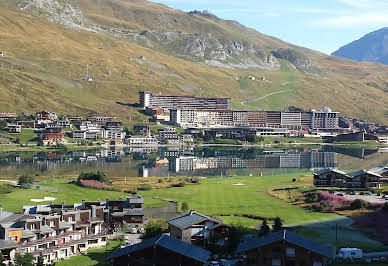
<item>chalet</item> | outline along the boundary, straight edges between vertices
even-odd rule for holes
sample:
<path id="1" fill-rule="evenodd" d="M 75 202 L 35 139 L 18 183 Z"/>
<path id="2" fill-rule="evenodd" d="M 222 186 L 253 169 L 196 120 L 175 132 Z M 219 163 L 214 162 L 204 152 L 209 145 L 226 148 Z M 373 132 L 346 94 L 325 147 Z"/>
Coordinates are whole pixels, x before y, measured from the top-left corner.
<path id="1" fill-rule="evenodd" d="M 21 129 L 23 128 L 19 125 L 11 124 L 9 124 L 8 123 L 7 128 L 8 133 L 13 134 L 21 134 Z"/>
<path id="2" fill-rule="evenodd" d="M 111 200 L 107 199 L 106 203 L 107 207 L 106 215 L 105 216 L 105 220 L 108 225 L 112 229 L 126 225 L 132 227 L 139 227 L 143 224 L 144 214 L 144 210 L 142 207 L 144 200 L 141 196 L 137 198 L 130 198 L 115 200 Z"/>
<path id="3" fill-rule="evenodd" d="M 382 177 L 380 174 L 362 169 L 358 171 L 348 174 L 348 177 L 346 181 L 346 186 L 347 188 L 368 189 L 380 189 L 382 184 Z"/>
<path id="4" fill-rule="evenodd" d="M 91 117 L 91 121 L 94 123 L 101 125 L 104 125 L 108 122 L 112 121 L 117 118 L 115 117 L 106 117 L 94 116 L 96 117 Z"/>
<path id="5" fill-rule="evenodd" d="M 172 237 L 179 239 L 187 243 L 198 245 L 202 245 L 207 244 L 213 242 L 223 245 L 226 240 L 228 240 L 231 231 L 231 227 L 221 221 L 198 213 L 194 211 L 190 211 L 189 213 L 173 218 L 167 221 L 170 233 Z"/>
<path id="6" fill-rule="evenodd" d="M 17 118 L 17 114 L 15 113 L 10 113 L 0 112 L 0 120 L 5 120 L 11 118 L 15 118 L 15 119 Z"/>
<path id="7" fill-rule="evenodd" d="M 36 115 L 37 119 L 40 120 L 47 120 L 54 121 L 58 120 L 58 116 L 54 112 L 40 111 L 42 112 L 37 112 Z"/>
<path id="8" fill-rule="evenodd" d="M 43 135 L 43 139 L 42 141 L 44 145 L 52 145 L 68 143 L 64 137 L 63 129 L 59 127 L 49 127 L 47 128 L 46 128 L 44 133 Z"/>
<path id="9" fill-rule="evenodd" d="M 371 169 L 368 171 L 379 174 L 385 179 L 388 179 L 388 167 L 381 167 L 377 168 Z"/>
<path id="10" fill-rule="evenodd" d="M 345 187 L 346 185 L 346 180 L 348 176 L 345 172 L 335 169 L 331 168 L 327 168 L 313 173 L 314 177 L 314 184 L 315 186 L 328 187 Z"/>
<path id="11" fill-rule="evenodd" d="M 132 245 L 121 249 L 117 249 L 111 254 L 107 258 L 108 261 L 112 261 L 112 265 L 116 266 L 139 265 L 139 266 L 146 265 L 169 265 L 173 266 L 188 265 L 188 266 L 195 265 L 207 265 L 211 252 L 166 235 L 163 235 L 145 240 L 138 244 Z"/>
<path id="12" fill-rule="evenodd" d="M 332 248 L 321 245 L 289 231 L 283 229 L 283 231 L 272 233 L 262 237 L 250 240 L 240 244 L 237 251 L 246 255 L 247 260 L 245 265 L 275 266 L 297 266 L 301 265 L 310 266 L 326 266 L 329 260 L 334 258 L 334 251 Z"/>
<path id="13" fill-rule="evenodd" d="M 146 136 L 150 136 L 151 134 L 150 127 L 147 125 L 135 125 L 133 129 L 134 134 L 137 135 Z"/>
<path id="14" fill-rule="evenodd" d="M 27 128 L 34 129 L 35 127 L 35 121 L 17 121 L 17 125 L 19 125 L 23 128 Z"/>

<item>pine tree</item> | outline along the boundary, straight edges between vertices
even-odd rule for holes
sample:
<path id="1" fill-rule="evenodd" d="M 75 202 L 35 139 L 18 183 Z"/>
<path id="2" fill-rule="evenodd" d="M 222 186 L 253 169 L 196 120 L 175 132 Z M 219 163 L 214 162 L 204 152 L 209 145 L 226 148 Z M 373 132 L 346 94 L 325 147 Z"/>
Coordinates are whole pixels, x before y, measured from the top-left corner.
<path id="1" fill-rule="evenodd" d="M 44 257 L 42 253 L 40 253 L 37 259 L 37 266 L 44 266 Z"/>
<path id="2" fill-rule="evenodd" d="M 270 231 L 270 227 L 268 225 L 266 220 L 264 220 L 261 226 L 260 230 L 260 234 L 263 235 L 267 235 Z"/>
<path id="3" fill-rule="evenodd" d="M 272 231 L 274 232 L 278 232 L 282 230 L 283 221 L 278 217 L 276 217 L 274 221 L 274 223 L 272 227 Z"/>

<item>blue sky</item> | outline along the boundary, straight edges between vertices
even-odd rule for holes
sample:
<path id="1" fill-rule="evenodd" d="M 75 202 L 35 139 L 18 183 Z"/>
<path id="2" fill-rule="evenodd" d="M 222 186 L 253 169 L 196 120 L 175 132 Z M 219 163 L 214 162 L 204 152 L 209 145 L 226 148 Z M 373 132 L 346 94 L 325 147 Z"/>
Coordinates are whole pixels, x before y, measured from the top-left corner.
<path id="1" fill-rule="evenodd" d="M 346 44 L 360 38 L 369 32 L 377 30 L 383 27 L 388 27 L 388 0 L 239 0 L 152 0 L 169 6 L 187 11 L 194 10 L 209 10 L 220 18 L 236 20 L 245 25 L 254 28 L 262 33 L 277 37 L 285 41 L 323 52 L 329 54 Z"/>

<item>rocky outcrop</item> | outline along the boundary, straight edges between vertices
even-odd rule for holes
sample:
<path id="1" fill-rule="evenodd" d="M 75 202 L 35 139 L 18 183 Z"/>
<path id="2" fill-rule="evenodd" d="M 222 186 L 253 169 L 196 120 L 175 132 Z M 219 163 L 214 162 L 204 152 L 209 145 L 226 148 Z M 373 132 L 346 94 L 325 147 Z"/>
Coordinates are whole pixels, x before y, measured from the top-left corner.
<path id="1" fill-rule="evenodd" d="M 313 67 L 313 65 L 309 58 L 301 53 L 289 48 L 285 49 L 281 48 L 275 51 L 272 51 L 272 54 L 277 58 L 289 61 L 291 64 L 295 66 L 298 70 L 307 71 L 311 71 Z"/>

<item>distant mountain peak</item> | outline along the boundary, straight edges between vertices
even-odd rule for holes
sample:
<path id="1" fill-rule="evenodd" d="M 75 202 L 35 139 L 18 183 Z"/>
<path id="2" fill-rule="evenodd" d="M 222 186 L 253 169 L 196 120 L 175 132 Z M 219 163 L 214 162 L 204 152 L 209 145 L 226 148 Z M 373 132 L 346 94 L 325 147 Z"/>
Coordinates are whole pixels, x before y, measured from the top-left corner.
<path id="1" fill-rule="evenodd" d="M 377 62 L 388 65 L 388 27 L 385 27 L 367 34 L 361 38 L 349 44 L 342 47 L 338 50 L 332 54 L 332 55 L 357 61 L 364 62 Z"/>

